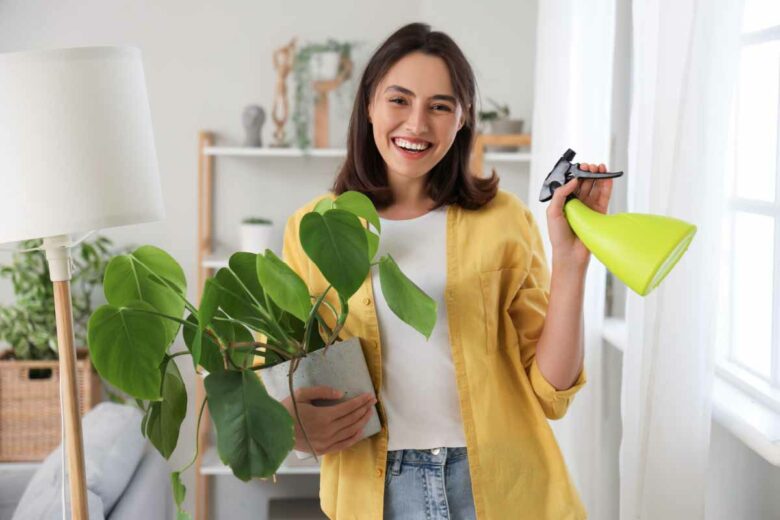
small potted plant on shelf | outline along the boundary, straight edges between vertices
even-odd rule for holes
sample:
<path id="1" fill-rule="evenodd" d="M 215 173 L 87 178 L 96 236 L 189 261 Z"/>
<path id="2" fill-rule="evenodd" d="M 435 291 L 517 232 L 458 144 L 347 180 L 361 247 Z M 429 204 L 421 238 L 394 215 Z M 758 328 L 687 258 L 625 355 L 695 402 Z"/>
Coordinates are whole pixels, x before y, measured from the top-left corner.
<path id="1" fill-rule="evenodd" d="M 493 110 L 483 111 L 478 111 L 478 118 L 480 122 L 481 132 L 488 134 L 496 134 L 500 135 L 511 134 L 521 134 L 523 130 L 524 120 L 520 119 L 511 119 L 509 106 L 505 104 L 501 105 L 492 99 L 488 98 L 489 103 L 493 106 Z M 515 146 L 486 146 L 486 151 L 499 152 L 510 152 L 520 150 Z"/>
<path id="2" fill-rule="evenodd" d="M 313 82 L 336 78 L 350 59 L 353 46 L 352 42 L 343 42 L 333 39 L 328 39 L 323 43 L 309 43 L 299 48 L 295 55 L 293 63 L 293 75 L 295 83 L 294 105 L 292 119 L 295 129 L 296 140 L 298 147 L 305 150 L 311 146 L 310 128 L 311 116 L 310 112 L 313 105 L 314 93 Z"/>
<path id="3" fill-rule="evenodd" d="M 269 219 L 253 217 L 243 218 L 241 225 L 241 250 L 245 252 L 261 252 L 268 248 L 270 243 L 273 226 L 273 222 Z"/>
<path id="4" fill-rule="evenodd" d="M 0 431 L 0 461 L 31 461 L 43 459 L 60 441 L 60 428 L 59 373 L 53 289 L 44 252 L 36 249 L 41 243 L 40 239 L 20 243 L 9 264 L 0 267 L 0 278 L 10 280 L 14 295 L 14 304 L 0 306 L 0 341 L 11 347 L 0 354 Z M 74 248 L 71 292 L 75 342 L 85 347 L 87 323 L 93 309 L 92 298 L 95 289 L 100 286 L 103 272 L 110 256 L 111 241 L 100 236 L 90 241 L 83 241 Z M 77 366 L 81 412 L 85 413 L 99 401 L 101 392 L 101 384 L 89 361 L 86 348 L 78 349 Z M 37 410 L 33 416 L 28 411 L 32 409 Z"/>
<path id="5" fill-rule="evenodd" d="M 404 275 L 389 254 L 373 261 L 379 245 L 380 219 L 370 199 L 359 192 L 346 192 L 338 197 L 323 199 L 301 220 L 299 234 L 301 247 L 329 284 L 321 294 L 313 294 L 297 273 L 270 250 L 260 253 L 238 252 L 205 283 L 198 308 L 186 299 L 186 278 L 175 260 L 160 249 L 148 245 L 112 259 L 105 271 L 104 286 L 108 303 L 95 311 L 89 322 L 89 348 L 98 371 L 105 379 L 137 399 L 144 411 L 143 430 L 164 457 L 169 457 L 176 446 L 186 410 L 187 393 L 174 358 L 188 354 L 197 370 L 205 370 L 206 403 L 215 426 L 219 456 L 240 480 L 272 477 L 294 446 L 294 419 L 279 401 L 291 395 L 295 416 L 299 416 L 293 390 L 298 384 L 331 385 L 347 390 L 343 397 L 334 403 L 374 390 L 358 339 L 338 341 L 349 312 L 348 302 L 368 276 L 372 265 L 378 265 L 382 290 L 389 306 L 400 318 L 428 338 L 436 322 L 436 303 Z M 179 507 L 185 494 L 179 476 L 188 466 L 172 474 L 174 496 Z M 172 353 L 168 350 L 181 327 L 187 351 Z M 378 415 L 373 425 L 369 423 L 363 433 L 365 437 L 379 431 Z"/>

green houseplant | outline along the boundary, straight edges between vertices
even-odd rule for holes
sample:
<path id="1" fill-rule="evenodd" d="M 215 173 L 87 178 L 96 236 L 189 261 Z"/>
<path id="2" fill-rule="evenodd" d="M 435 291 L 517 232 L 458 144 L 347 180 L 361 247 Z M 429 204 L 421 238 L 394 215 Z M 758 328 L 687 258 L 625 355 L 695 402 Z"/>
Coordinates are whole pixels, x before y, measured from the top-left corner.
<path id="1" fill-rule="evenodd" d="M 271 477 L 294 447 L 294 421 L 284 406 L 269 395 L 256 371 L 289 361 L 289 388 L 296 417 L 298 413 L 293 391 L 293 375 L 299 362 L 315 351 L 332 348 L 348 316 L 348 301 L 366 279 L 372 265 L 378 265 L 381 286 L 390 308 L 404 321 L 428 338 L 436 322 L 436 303 L 403 274 L 389 254 L 373 262 L 379 245 L 380 219 L 369 197 L 357 192 L 347 192 L 334 199 L 325 198 L 301 220 L 299 232 L 301 246 L 329 284 L 323 294 L 311 294 L 303 279 L 269 249 L 262 254 L 239 252 L 230 257 L 228 268 L 223 268 L 205 282 L 199 308 L 186 300 L 186 281 L 181 267 L 163 250 L 147 245 L 112 259 L 105 270 L 104 283 L 107 304 L 96 310 L 89 321 L 89 347 L 95 366 L 104 378 L 137 399 L 145 413 L 142 429 L 163 456 L 169 457 L 177 445 L 180 427 L 186 413 L 187 393 L 174 358 L 189 354 L 194 365 L 208 372 L 204 382 L 208 407 L 216 428 L 218 454 L 240 480 Z M 188 466 L 172 474 L 174 497 L 180 508 L 185 492 L 179 476 Z M 187 350 L 169 354 L 169 348 L 181 327 Z M 325 297 L 332 288 L 336 292 L 340 310 L 325 301 Z M 332 312 L 334 327 L 329 327 L 322 314 Z M 265 357 L 262 365 L 252 365 L 255 353 Z M 252 333 L 262 334 L 266 341 L 257 341 Z M 373 231 L 361 223 L 361 218 L 373 227 Z"/>
<path id="2" fill-rule="evenodd" d="M 10 280 L 14 294 L 15 303 L 11 305 L 0 305 L 0 341 L 11 346 L 14 360 L 40 360 L 57 359 L 57 341 L 54 306 L 53 287 L 50 280 L 48 264 L 44 252 L 39 250 L 27 251 L 41 245 L 41 240 L 31 240 L 20 243 L 9 265 L 0 266 L 0 278 Z M 108 238 L 99 236 L 92 240 L 82 242 L 75 247 L 73 253 L 73 275 L 71 283 L 71 294 L 73 305 L 74 334 L 77 345 L 86 345 L 86 335 L 87 323 L 93 309 L 92 299 L 95 289 L 101 284 L 102 276 L 111 254 L 112 243 Z"/>
<path id="3" fill-rule="evenodd" d="M 313 104 L 313 90 L 312 81 L 316 79 L 312 77 L 312 61 L 316 54 L 335 53 L 346 58 L 350 58 L 353 46 L 351 42 L 341 42 L 331 38 L 322 43 L 308 43 L 297 50 L 293 63 L 293 75 L 295 83 L 295 100 L 292 117 L 298 147 L 302 149 L 308 149 L 311 143 L 310 132 L 310 111 Z M 339 73 L 341 68 L 343 62 L 339 62 Z"/>

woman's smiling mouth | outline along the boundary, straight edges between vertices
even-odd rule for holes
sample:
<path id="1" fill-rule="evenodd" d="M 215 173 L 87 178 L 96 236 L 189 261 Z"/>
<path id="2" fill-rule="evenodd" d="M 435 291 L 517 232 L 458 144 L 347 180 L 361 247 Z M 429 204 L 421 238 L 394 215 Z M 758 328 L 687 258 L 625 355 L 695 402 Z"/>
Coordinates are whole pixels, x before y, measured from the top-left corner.
<path id="1" fill-rule="evenodd" d="M 395 148 L 403 157 L 411 159 L 417 159 L 425 156 L 432 147 L 432 143 L 421 140 L 411 140 L 399 137 L 395 137 L 391 139 Z"/>

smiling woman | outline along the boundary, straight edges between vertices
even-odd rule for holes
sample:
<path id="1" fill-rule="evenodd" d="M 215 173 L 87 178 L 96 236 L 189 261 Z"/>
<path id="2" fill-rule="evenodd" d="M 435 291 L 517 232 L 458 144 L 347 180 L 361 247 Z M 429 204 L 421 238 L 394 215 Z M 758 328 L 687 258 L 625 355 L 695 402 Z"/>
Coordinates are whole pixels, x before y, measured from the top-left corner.
<path id="1" fill-rule="evenodd" d="M 529 209 L 515 196 L 498 188 L 498 176 L 479 177 L 469 170 L 475 131 L 475 76 L 467 60 L 451 37 L 418 23 L 401 27 L 376 50 L 361 77 L 349 126 L 347 158 L 330 191 L 306 203 L 287 221 L 283 252 L 285 260 L 317 293 L 327 289 L 326 281 L 298 244 L 303 214 L 348 190 L 360 192 L 372 199 L 382 221 L 382 248 L 407 270 L 436 304 L 437 323 L 428 339 L 406 334 L 385 302 L 386 288 L 374 271 L 349 301 L 350 315 L 342 330 L 344 338 L 359 337 L 373 383 L 382 426 L 380 432 L 356 442 L 350 436 L 361 426 L 360 415 L 342 417 L 322 406 L 321 413 L 335 426 L 321 462 L 320 495 L 322 510 L 332 519 L 480 518 L 585 519 L 585 509 L 574 487 L 547 419 L 558 419 L 564 416 L 574 395 L 585 383 L 580 328 L 586 256 L 574 254 L 578 245 L 561 211 L 565 197 L 578 186 L 573 182 L 556 191 L 548 214 L 554 246 L 552 284 L 538 227 Z M 592 207 L 609 199 L 609 192 L 583 185 L 583 202 Z M 605 171 L 603 167 L 583 165 L 592 171 Z"/>
<path id="2" fill-rule="evenodd" d="M 351 190 L 361 191 L 370 197 L 383 217 L 410 218 L 447 204 L 456 203 L 466 208 L 477 209 L 492 199 L 498 190 L 498 175 L 483 178 L 472 175 L 469 166 L 475 129 L 475 103 L 476 83 L 472 68 L 458 46 L 445 33 L 433 32 L 422 24 L 411 24 L 399 30 L 378 49 L 366 67 L 359 84 L 349 128 L 347 158 L 333 186 L 333 192 L 338 194 Z"/>

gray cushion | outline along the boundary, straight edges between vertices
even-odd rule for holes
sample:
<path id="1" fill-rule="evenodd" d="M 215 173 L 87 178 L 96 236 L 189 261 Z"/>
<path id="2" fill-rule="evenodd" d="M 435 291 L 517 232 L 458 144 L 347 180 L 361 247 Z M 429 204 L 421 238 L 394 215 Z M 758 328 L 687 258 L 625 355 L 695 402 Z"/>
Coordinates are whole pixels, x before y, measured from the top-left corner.
<path id="1" fill-rule="evenodd" d="M 106 516 L 111 520 L 150 520 L 176 518 L 170 475 L 171 469 L 166 460 L 149 444 L 143 457 L 118 503 Z"/>
<path id="2" fill-rule="evenodd" d="M 103 402 L 82 417 L 86 474 L 90 519 L 104 518 L 104 513 L 112 509 L 128 484 L 143 454 L 146 441 L 141 433 L 142 412 L 137 407 Z M 45 460 L 31 480 L 16 509 L 13 520 L 47 520 L 61 517 L 61 486 L 62 482 L 61 447 L 57 447 Z M 66 492 L 66 501 L 70 503 L 69 496 Z"/>

